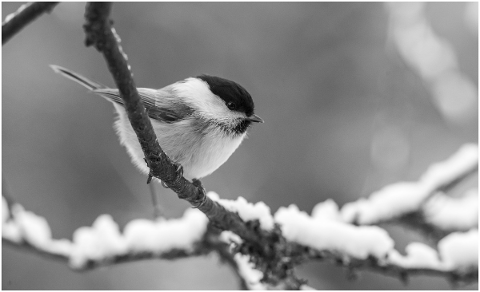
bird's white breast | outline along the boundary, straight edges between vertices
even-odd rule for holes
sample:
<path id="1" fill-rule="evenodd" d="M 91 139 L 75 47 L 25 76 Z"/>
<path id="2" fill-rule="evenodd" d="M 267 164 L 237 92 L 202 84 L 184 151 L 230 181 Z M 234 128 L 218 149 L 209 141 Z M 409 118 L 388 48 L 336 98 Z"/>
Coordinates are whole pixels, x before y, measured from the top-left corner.
<path id="1" fill-rule="evenodd" d="M 184 172 L 184 177 L 188 179 L 201 178 L 210 174 L 223 164 L 239 146 L 245 137 L 245 133 L 241 135 L 234 136 L 225 134 L 221 129 L 215 128 L 209 128 L 203 131 L 199 131 L 194 125 L 194 119 L 187 119 L 182 121 L 169 124 L 161 122 L 155 120 L 151 120 L 152 124 L 160 145 L 167 155 L 174 161 L 182 165 Z M 119 115 L 118 119 L 115 123 L 115 128 L 120 138 L 120 142 L 125 146 L 135 165 L 144 173 L 148 173 L 149 170 L 144 160 L 144 155 L 135 133 L 129 121 L 123 106 L 114 103 L 115 108 Z"/>

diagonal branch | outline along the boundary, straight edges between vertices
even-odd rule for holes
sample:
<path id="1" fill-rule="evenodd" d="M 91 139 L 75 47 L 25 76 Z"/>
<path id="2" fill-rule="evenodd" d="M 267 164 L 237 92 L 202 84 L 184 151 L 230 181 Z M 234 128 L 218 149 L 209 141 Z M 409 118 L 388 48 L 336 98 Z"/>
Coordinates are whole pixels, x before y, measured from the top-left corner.
<path id="1" fill-rule="evenodd" d="M 41 15 L 46 12 L 51 12 L 58 2 L 32 2 L 21 6 L 17 11 L 13 13 L 8 15 L 2 25 L 2 45 L 8 42 L 12 37 L 26 26 L 37 18 Z"/>
<path id="2" fill-rule="evenodd" d="M 119 43 L 120 39 L 112 26 L 112 22 L 109 18 L 112 3 L 100 3 L 96 2 L 87 4 L 85 15 L 86 21 L 84 27 L 86 34 L 86 46 L 93 46 L 102 53 L 123 99 L 128 116 L 132 126 L 136 133 L 151 172 L 151 176 L 158 178 L 176 193 L 180 199 L 184 199 L 196 207 L 202 200 L 206 200 L 199 208 L 212 222 L 216 226 L 222 229 L 229 229 L 236 233 L 243 238 L 258 243 L 258 236 L 249 229 L 236 214 L 229 212 L 222 206 L 205 196 L 203 188 L 196 186 L 184 178 L 178 171 L 178 166 L 173 163 L 163 151 L 159 144 L 136 88 L 126 56 Z"/>

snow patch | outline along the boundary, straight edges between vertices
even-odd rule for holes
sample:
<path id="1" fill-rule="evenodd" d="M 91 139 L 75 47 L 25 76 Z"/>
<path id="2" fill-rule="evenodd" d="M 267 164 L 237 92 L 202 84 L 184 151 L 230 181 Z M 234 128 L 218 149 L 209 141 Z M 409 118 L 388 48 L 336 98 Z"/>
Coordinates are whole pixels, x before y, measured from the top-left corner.
<path id="1" fill-rule="evenodd" d="M 426 202 L 422 209 L 426 221 L 443 230 L 468 230 L 472 228 L 478 227 L 478 190 L 470 190 L 462 198 L 454 198 L 442 193 L 439 193 Z"/>
<path id="2" fill-rule="evenodd" d="M 161 253 L 175 248 L 179 249 L 183 249 L 188 251 L 193 249 L 193 243 L 200 240 L 206 231 L 208 219 L 202 212 L 196 209 L 187 209 L 182 218 L 176 219 L 162 219 L 154 222 L 149 220 L 141 219 L 134 220 L 128 223 L 125 228 L 124 235 L 129 249 L 136 252 L 148 251 L 155 253 Z"/>
<path id="3" fill-rule="evenodd" d="M 315 206 L 312 211 L 312 215 L 311 216 L 317 220 L 328 220 L 341 221 L 341 219 L 338 205 L 331 199 L 329 199 L 325 201 L 316 205 Z"/>
<path id="4" fill-rule="evenodd" d="M 46 249 L 51 242 L 52 238 L 51 230 L 48 223 L 45 218 L 38 216 L 32 212 L 24 210 L 20 205 L 16 205 L 15 207 L 14 215 L 15 221 L 19 228 L 22 238 L 27 242 L 33 246 L 40 249 Z"/>
<path id="5" fill-rule="evenodd" d="M 403 256 L 395 250 L 393 250 L 389 253 L 388 262 L 395 265 L 408 269 L 425 268 L 430 269 L 441 270 L 442 263 L 440 261 L 437 251 L 427 245 L 421 243 L 415 242 L 409 244 L 406 248 L 406 254 L 407 255 Z"/>
<path id="6" fill-rule="evenodd" d="M 274 221 L 269 207 L 265 203 L 261 202 L 254 204 L 246 201 L 243 197 L 239 197 L 235 200 L 220 199 L 218 195 L 214 192 L 209 192 L 207 195 L 213 200 L 217 202 L 230 211 L 238 214 L 244 221 L 248 221 L 259 220 L 261 228 L 268 231 L 273 229 L 274 225 Z"/>
<path id="7" fill-rule="evenodd" d="M 246 284 L 250 290 L 267 290 L 267 287 L 259 281 L 263 278 L 263 274 L 260 270 L 255 269 L 253 263 L 250 262 L 248 256 L 238 253 L 234 255 L 234 259 L 238 265 L 238 269 L 239 273 L 244 280 Z"/>
<path id="8" fill-rule="evenodd" d="M 100 261 L 112 257 L 129 253 L 131 251 L 138 253 L 147 252 L 159 254 L 174 249 L 192 250 L 195 242 L 201 239 L 206 230 L 208 221 L 205 215 L 196 209 L 187 209 L 182 218 L 178 219 L 152 221 L 144 219 L 133 220 L 126 225 L 124 234 L 121 234 L 119 228 L 110 215 L 103 215 L 98 218 L 91 227 L 82 227 L 76 230 L 73 237 L 74 246 L 70 260 L 71 267 L 80 268 L 86 264 L 88 260 Z"/>
<path id="9" fill-rule="evenodd" d="M 478 268 L 478 248 L 479 244 L 478 239 L 478 230 L 473 230 L 463 233 L 455 232 L 445 237 L 439 242 L 438 247 L 441 259 L 444 264 L 446 269 L 450 270 L 465 271 Z"/>
<path id="10" fill-rule="evenodd" d="M 420 180 L 423 184 L 433 190 L 440 187 L 446 182 L 454 180 L 457 177 L 468 170 L 474 168 L 478 163 L 478 146 L 475 144 L 465 144 L 458 151 L 449 158 L 447 160 L 431 165 Z"/>
<path id="11" fill-rule="evenodd" d="M 466 173 L 475 167 L 478 163 L 478 146 L 474 144 L 468 144 L 461 147 L 456 153 L 446 160 L 432 165 L 428 169 L 422 176 L 418 182 L 400 182 L 387 186 L 376 192 L 372 193 L 369 198 L 356 201 L 345 204 L 341 211 L 341 217 L 344 222 L 356 222 L 362 225 L 372 224 L 398 217 L 403 214 L 418 210 L 422 205 L 434 192 L 464 173 Z"/>
<path id="12" fill-rule="evenodd" d="M 91 227 L 81 227 L 74 232 L 73 237 L 73 244 L 74 244 L 70 260 L 71 266 L 77 268 L 84 266 L 88 260 L 100 260 L 118 254 L 124 254 L 127 250 L 127 245 L 120 233 L 118 225 L 115 223 L 110 215 L 100 215 L 95 221 Z"/>
<path id="13" fill-rule="evenodd" d="M 421 203 L 429 195 L 429 190 L 424 185 L 410 182 L 400 182 L 385 187 L 378 191 L 373 193 L 367 200 L 363 198 L 355 202 L 346 203 L 341 211 L 342 219 L 346 222 L 356 222 L 362 225 L 375 223 L 381 220 L 385 220 L 396 217 L 402 214 L 416 210 Z"/>
<path id="14" fill-rule="evenodd" d="M 339 251 L 355 258 L 360 259 L 365 259 L 369 256 L 373 256 L 378 259 L 384 259 L 388 253 L 394 246 L 394 242 L 385 230 L 375 226 L 355 226 L 341 222 L 326 220 L 317 220 L 307 215 L 305 212 L 299 211 L 298 207 L 291 204 L 288 208 L 282 207 L 275 213 L 275 221 L 281 225 L 282 233 L 286 239 L 295 242 L 308 246 L 318 250 L 328 250 Z"/>

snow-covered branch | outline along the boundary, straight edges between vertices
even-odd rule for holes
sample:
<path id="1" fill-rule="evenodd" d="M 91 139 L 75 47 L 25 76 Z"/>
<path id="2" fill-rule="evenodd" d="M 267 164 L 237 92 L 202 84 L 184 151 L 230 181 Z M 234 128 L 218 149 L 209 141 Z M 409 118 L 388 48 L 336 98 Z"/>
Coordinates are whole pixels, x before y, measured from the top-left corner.
<path id="1" fill-rule="evenodd" d="M 243 220 L 256 220 L 260 228 L 271 232 L 275 232 L 275 226 L 281 226 L 281 237 L 288 243 L 278 244 L 281 240 L 272 245 L 285 256 L 284 261 L 296 264 L 309 259 L 328 258 L 351 269 L 372 269 L 404 279 L 408 276 L 421 274 L 442 275 L 454 281 L 472 282 L 478 280 L 478 248 L 478 192 L 473 189 L 460 198 L 449 197 L 444 193 L 478 170 L 478 145 L 469 144 L 462 147 L 449 159 L 432 165 L 417 182 L 399 183 L 387 187 L 373 194 L 370 198 L 347 204 L 341 209 L 330 199 L 314 207 L 311 217 L 293 205 L 287 208 L 281 208 L 271 217 L 269 207 L 260 202 L 254 205 L 246 202 L 243 198 L 232 201 L 218 199 L 217 194 L 209 194 L 211 198 L 219 202 L 231 211 L 238 213 Z M 405 256 L 394 248 L 395 243 L 385 230 L 377 226 L 359 226 L 355 224 L 370 225 L 393 220 L 395 218 L 405 218 L 414 214 L 422 214 L 421 220 L 410 220 L 410 227 L 425 226 L 445 231 L 438 239 L 436 249 L 422 243 L 415 242 L 408 244 Z M 262 275 L 257 272 L 248 272 L 253 279 L 265 277 L 265 268 Z"/>
<path id="2" fill-rule="evenodd" d="M 253 289 L 280 288 L 306 289 L 305 281 L 297 278 L 293 272 L 293 267 L 310 260 L 329 260 L 353 270 L 369 269 L 405 280 L 409 276 L 425 274 L 442 276 L 454 282 L 472 282 L 478 280 L 478 227 L 474 219 L 478 211 L 478 192 L 473 190 L 460 199 L 449 198 L 441 191 L 452 182 L 458 182 L 476 167 L 476 145 L 466 145 L 449 159 L 431 166 L 417 183 L 403 183 L 406 188 L 400 189 L 401 183 L 386 187 L 368 199 L 348 204 L 341 209 L 331 200 L 317 204 L 309 215 L 294 205 L 282 207 L 273 215 L 267 205 L 262 202 L 253 204 L 240 197 L 235 200 L 220 199 L 216 193 L 208 192 L 209 198 L 240 218 L 262 241 L 262 248 L 230 231 L 222 231 L 211 226 L 203 213 L 195 209 L 188 209 L 182 218 L 169 220 L 161 219 L 154 221 L 139 219 L 130 222 L 121 230 L 109 215 L 102 215 L 89 227 L 81 227 L 74 232 L 72 240 L 52 238 L 50 228 L 45 219 L 25 210 L 21 205 L 9 203 L 3 198 L 3 221 L 2 235 L 4 242 L 67 261 L 72 269 L 81 270 L 131 261 L 146 259 L 172 259 L 200 255 L 215 251 L 235 270 L 245 288 Z M 412 226 L 429 223 L 451 231 L 448 235 L 441 237 L 434 248 L 418 241 L 408 244 L 404 254 L 395 249 L 395 243 L 386 230 L 378 226 L 357 225 L 352 223 L 372 224 L 415 212 L 423 209 L 425 221 L 411 222 Z M 409 202 L 399 199 L 403 194 Z M 364 218 L 375 218 L 367 223 Z M 381 207 L 390 210 L 390 215 Z"/>
<path id="3" fill-rule="evenodd" d="M 400 222 L 419 229 L 435 238 L 440 239 L 448 233 L 456 231 L 467 231 L 473 228 L 478 228 L 478 190 L 473 188 L 460 197 L 453 197 L 446 195 L 446 192 L 453 188 L 470 176 L 478 171 L 478 145 L 468 144 L 463 146 L 447 160 L 431 165 L 417 182 L 400 182 L 385 187 L 369 196 L 347 204 L 341 210 L 340 215 L 343 221 L 363 225 L 369 225 L 390 222 Z"/>
<path id="4" fill-rule="evenodd" d="M 316 210 L 310 216 L 293 205 L 287 208 L 281 208 L 275 215 L 275 221 L 281 224 L 283 234 L 287 240 L 311 248 L 311 257 L 326 258 L 334 261 L 351 269 L 371 269 L 404 279 L 408 276 L 422 274 L 441 275 L 456 281 L 471 282 L 477 280 L 478 266 L 478 229 L 473 229 L 467 232 L 457 232 L 451 234 L 439 241 L 436 250 L 423 243 L 416 242 L 410 243 L 406 248 L 406 254 L 402 255 L 394 248 L 395 242 L 384 229 L 377 226 L 357 226 L 337 220 L 338 216 L 329 218 L 318 212 L 323 207 L 318 205 Z M 331 204 L 327 200 L 326 204 Z"/>
<path id="5" fill-rule="evenodd" d="M 24 209 L 21 205 L 15 204 L 9 209 L 5 198 L 3 198 L 2 237 L 6 243 L 35 251 L 41 254 L 68 261 L 71 268 L 77 270 L 84 270 L 106 265 L 139 260 L 159 258 L 166 259 L 172 259 L 204 254 L 210 251 L 201 245 L 207 228 L 208 220 L 199 210 L 188 209 L 182 218 L 178 219 L 153 221 L 142 219 L 133 220 L 127 224 L 122 233 L 110 215 L 102 215 L 97 218 L 91 227 L 80 227 L 73 233 L 73 240 L 63 239 L 53 239 L 49 224 L 44 218 Z"/>

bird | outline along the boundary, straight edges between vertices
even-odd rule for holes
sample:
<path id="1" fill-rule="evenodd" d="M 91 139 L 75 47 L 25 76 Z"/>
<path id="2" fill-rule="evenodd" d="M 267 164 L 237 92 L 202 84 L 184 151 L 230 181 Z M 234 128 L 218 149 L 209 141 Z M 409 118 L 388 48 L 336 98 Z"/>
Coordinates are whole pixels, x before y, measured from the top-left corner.
<path id="1" fill-rule="evenodd" d="M 194 77 L 190 77 L 159 89 L 143 88 L 136 88 L 143 103 L 161 147 L 166 154 L 182 171 L 183 176 L 188 180 L 196 181 L 212 173 L 228 160 L 247 135 L 247 131 L 253 123 L 264 123 L 263 119 L 254 113 L 254 101 L 246 89 L 232 80 L 205 74 Z M 120 142 L 126 149 L 134 165 L 143 173 L 149 174 L 150 170 L 144 159 L 144 154 L 136 135 L 130 123 L 121 97 L 118 89 L 108 87 L 90 80 L 83 76 L 70 70 L 57 65 L 49 65 L 55 72 L 78 83 L 112 103 L 117 114 L 114 124 L 114 128 L 119 137 Z"/>

